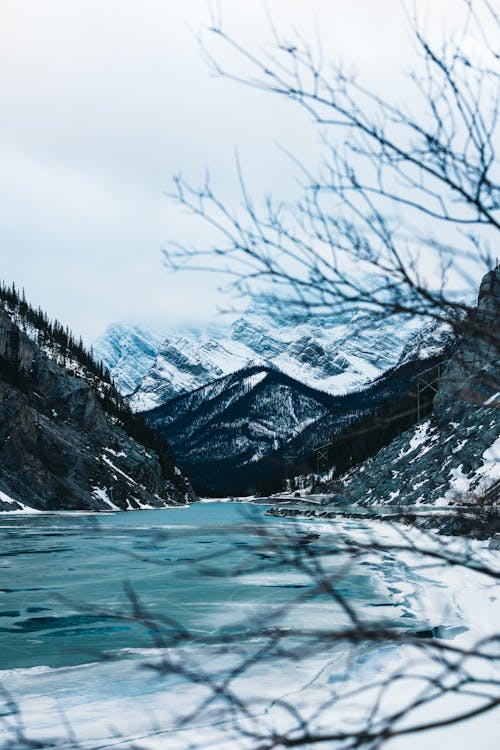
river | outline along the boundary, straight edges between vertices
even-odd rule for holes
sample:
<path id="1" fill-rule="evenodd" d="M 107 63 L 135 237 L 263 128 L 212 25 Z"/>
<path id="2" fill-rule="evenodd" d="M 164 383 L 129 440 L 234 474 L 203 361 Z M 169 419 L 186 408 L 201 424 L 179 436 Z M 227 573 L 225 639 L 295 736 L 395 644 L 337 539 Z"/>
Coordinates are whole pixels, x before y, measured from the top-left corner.
<path id="1" fill-rule="evenodd" d="M 263 646 L 265 632 L 277 626 L 311 632 L 349 624 L 344 609 L 308 575 L 306 553 L 300 565 L 287 558 L 283 542 L 291 533 L 304 550 L 316 549 L 314 557 L 329 576 L 339 575 L 338 590 L 360 616 L 420 632 L 437 624 L 453 632 L 468 629 L 452 604 L 444 614 L 445 587 L 430 587 L 428 600 L 423 605 L 416 594 L 425 590 L 426 577 L 402 564 L 396 555 L 386 553 L 382 560 L 361 559 L 346 566 L 345 555 L 335 554 L 338 534 L 364 534 L 373 529 L 373 522 L 346 519 L 336 525 L 296 522 L 265 516 L 266 507 L 216 501 L 185 508 L 92 515 L 72 513 L 0 516 L 0 683 L 8 692 L 0 726 L 0 745 L 12 742 L 16 732 L 64 747 L 73 747 L 76 733 L 83 747 L 106 747 L 139 740 L 149 747 L 184 748 L 191 742 L 197 747 L 236 747 L 234 730 L 220 705 L 179 731 L 178 720 L 204 697 L 204 686 L 185 678 L 189 670 L 200 675 L 227 674 L 237 662 Z M 314 703 L 320 693 L 345 679 L 350 648 L 340 643 L 310 653 L 307 658 L 285 658 L 270 651 L 238 678 L 238 694 L 258 693 L 262 715 L 283 696 L 300 695 Z M 355 652 L 357 679 L 381 670 L 381 665 L 398 657 L 394 646 L 362 645 Z M 436 599 L 440 599 L 442 612 L 437 614 Z"/>

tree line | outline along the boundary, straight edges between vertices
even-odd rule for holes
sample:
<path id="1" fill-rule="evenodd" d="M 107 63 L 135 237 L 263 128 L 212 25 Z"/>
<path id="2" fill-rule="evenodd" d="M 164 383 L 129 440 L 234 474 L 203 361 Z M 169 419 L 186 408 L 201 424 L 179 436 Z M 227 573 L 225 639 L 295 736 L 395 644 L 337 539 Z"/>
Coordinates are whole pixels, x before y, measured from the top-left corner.
<path id="1" fill-rule="evenodd" d="M 36 330 L 36 342 L 43 351 L 48 352 L 56 362 L 71 371 L 70 365 L 74 363 L 81 366 L 84 372 L 83 376 L 94 392 L 105 412 L 120 423 L 127 434 L 142 445 L 158 454 L 162 469 L 167 476 L 174 476 L 174 461 L 171 449 L 166 440 L 158 436 L 146 424 L 140 415 L 133 413 L 128 403 L 118 391 L 108 369 L 101 360 L 96 360 L 92 347 L 86 348 L 81 337 L 77 338 L 71 331 L 56 319 L 51 320 L 43 309 L 33 307 L 26 299 L 24 290 L 19 291 L 14 283 L 10 286 L 0 281 L 0 301 L 9 313 L 17 319 L 9 335 L 4 356 L 0 356 L 0 373 L 11 384 L 30 396 L 36 386 L 39 364 L 36 359 L 31 363 L 29 371 L 22 364 L 20 354 L 20 329 L 26 331 L 29 326 Z"/>
<path id="2" fill-rule="evenodd" d="M 37 343 L 42 347 L 49 347 L 61 354 L 63 365 L 71 356 L 91 374 L 108 384 L 114 385 L 108 368 L 104 366 L 102 360 L 96 360 L 92 348 L 86 348 L 81 337 L 77 337 L 65 326 L 56 319 L 52 320 L 48 317 L 47 313 L 39 307 L 35 309 L 26 299 L 24 289 L 19 292 L 14 283 L 10 286 L 0 281 L 0 301 L 14 314 L 19 316 L 22 329 L 31 326 L 37 331 Z"/>

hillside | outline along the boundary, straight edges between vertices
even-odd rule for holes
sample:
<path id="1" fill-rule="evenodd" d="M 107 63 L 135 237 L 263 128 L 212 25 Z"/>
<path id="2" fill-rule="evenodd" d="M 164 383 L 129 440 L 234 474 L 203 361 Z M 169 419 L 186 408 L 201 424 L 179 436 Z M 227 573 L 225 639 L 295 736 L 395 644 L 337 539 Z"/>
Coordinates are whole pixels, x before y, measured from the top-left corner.
<path id="1" fill-rule="evenodd" d="M 476 321 L 481 321 L 483 335 L 478 338 L 473 324 L 446 365 L 435 400 L 432 414 L 413 428 L 399 436 L 372 459 L 344 478 L 341 484 L 341 493 L 363 504 L 443 502 L 456 503 L 500 502 L 500 351 L 498 333 L 498 323 L 500 312 L 500 268 L 498 267 L 484 277 L 479 293 Z"/>
<path id="2" fill-rule="evenodd" d="M 285 476 L 311 471 L 314 448 L 337 434 L 343 434 L 348 451 L 343 459 L 346 466 L 376 452 L 381 446 L 416 420 L 415 375 L 437 360 L 414 361 L 393 369 L 370 386 L 345 396 L 334 396 L 307 386 L 273 368 L 256 365 L 239 371 L 170 401 L 144 414 L 146 421 L 158 435 L 166 437 L 182 460 L 182 465 L 189 475 L 199 493 L 211 495 L 227 495 L 264 494 L 282 489 Z M 357 425 L 371 421 L 373 428 L 367 439 L 347 434 Z M 383 426 L 380 420 L 390 416 L 396 417 Z M 421 408 L 431 408 L 429 402 Z"/>
<path id="3" fill-rule="evenodd" d="M 39 311 L 34 310 L 12 289 L 1 288 L 0 299 L 0 510 L 9 511 L 26 507 L 43 510 L 102 510 L 165 506 L 196 498 L 186 479 L 175 466 L 169 446 L 154 436 L 139 418 L 132 415 L 102 365 L 58 323 L 52 323 Z"/>
<path id="4" fill-rule="evenodd" d="M 330 473 L 325 473 L 318 484 L 325 496 L 325 503 L 333 506 L 358 504 L 372 507 L 376 513 L 377 506 L 403 507 L 434 504 L 459 509 L 458 515 L 452 511 L 419 518 L 412 516 L 412 522 L 439 527 L 445 533 L 468 533 L 478 536 L 490 536 L 500 529 L 499 509 L 500 505 L 500 349 L 498 322 L 500 310 L 500 266 L 484 276 L 479 293 L 477 308 L 464 335 L 450 352 L 444 365 L 432 409 L 419 422 L 404 430 L 372 456 L 332 479 Z M 307 510 L 307 515 L 336 516 L 335 509 Z M 273 509 L 275 515 L 300 515 L 304 509 Z M 336 445 L 332 449 L 332 462 L 336 461 Z"/>

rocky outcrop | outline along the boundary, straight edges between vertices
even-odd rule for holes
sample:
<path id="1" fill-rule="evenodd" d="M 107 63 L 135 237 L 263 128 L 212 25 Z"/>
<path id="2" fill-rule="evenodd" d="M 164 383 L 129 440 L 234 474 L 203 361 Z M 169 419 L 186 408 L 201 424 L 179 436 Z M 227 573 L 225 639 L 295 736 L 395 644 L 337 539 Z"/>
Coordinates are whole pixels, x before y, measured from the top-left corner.
<path id="1" fill-rule="evenodd" d="M 373 457 L 330 485 L 333 503 L 368 505 L 407 505 L 424 503 L 463 504 L 471 503 L 476 507 L 500 502 L 500 350 L 498 334 L 498 323 L 500 308 L 500 267 L 485 276 L 480 289 L 477 308 L 462 328 L 463 332 L 442 373 L 432 415 L 399 436 Z"/>
<path id="2" fill-rule="evenodd" d="M 25 506 L 42 510 L 93 510 L 132 509 L 182 504 L 195 497 L 189 483 L 174 466 L 166 448 L 160 454 L 131 438 L 118 418 L 106 411 L 101 392 L 113 387 L 103 382 L 90 383 L 52 361 L 33 340 L 23 333 L 5 309 L 0 307 L 0 510 L 16 510 Z"/>
<path id="3" fill-rule="evenodd" d="M 374 457 L 343 477 L 334 490 L 337 501 L 360 503 L 364 505 L 431 503 L 471 503 L 481 505 L 500 501 L 500 354 L 498 334 L 498 324 L 500 309 L 500 268 L 496 267 L 484 278 L 480 290 L 477 310 L 473 313 L 461 339 L 443 371 L 431 416 L 401 435 Z"/>
<path id="4" fill-rule="evenodd" d="M 477 309 L 471 313 L 463 329 L 460 346 L 446 368 L 435 402 L 437 411 L 445 410 L 449 403 L 455 401 L 462 403 L 480 404 L 492 397 L 500 390 L 499 366 L 500 362 L 500 338 L 499 329 L 500 307 L 500 266 L 483 277 L 479 292 Z"/>

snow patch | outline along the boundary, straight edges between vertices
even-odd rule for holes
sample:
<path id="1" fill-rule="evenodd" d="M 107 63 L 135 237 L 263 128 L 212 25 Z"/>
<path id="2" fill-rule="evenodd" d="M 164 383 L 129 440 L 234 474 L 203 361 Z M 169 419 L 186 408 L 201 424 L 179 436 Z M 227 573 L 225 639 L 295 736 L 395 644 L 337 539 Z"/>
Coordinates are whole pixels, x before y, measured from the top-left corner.
<path id="1" fill-rule="evenodd" d="M 426 441 L 427 437 L 428 430 L 430 426 L 430 421 L 428 420 L 421 424 L 416 428 L 414 433 L 407 448 L 406 449 L 402 448 L 397 458 L 399 460 L 414 451 L 418 446 L 423 444 Z"/>
<path id="2" fill-rule="evenodd" d="M 137 482 L 123 471 L 117 467 L 112 462 L 106 455 L 102 454 L 101 458 L 108 466 L 121 475 L 131 484 L 137 485 Z"/>
<path id="3" fill-rule="evenodd" d="M 12 510 L 6 511 L 0 511 L 0 513 L 39 513 L 40 511 L 29 506 L 19 501 L 12 498 L 5 493 L 0 490 L 0 502 L 2 502 L 13 506 Z"/>
<path id="4" fill-rule="evenodd" d="M 497 392 L 485 401 L 484 404 L 485 405 L 489 406 L 490 405 L 496 404 L 496 400 L 500 400 L 500 392 Z"/>
<path id="5" fill-rule="evenodd" d="M 107 489 L 95 486 L 92 493 L 94 498 L 99 499 L 112 510 L 116 511 L 120 511 L 120 508 L 113 503 L 109 497 Z"/>
<path id="6" fill-rule="evenodd" d="M 479 477 L 483 479 L 486 478 L 492 481 L 500 481 L 500 436 L 494 442 L 483 454 L 482 457 L 483 465 L 476 471 L 475 476 Z"/>

